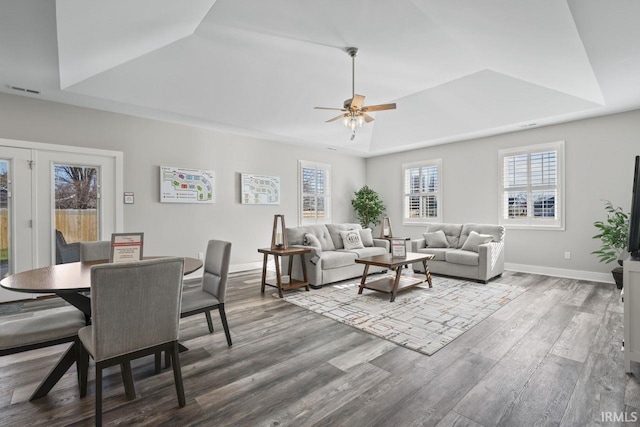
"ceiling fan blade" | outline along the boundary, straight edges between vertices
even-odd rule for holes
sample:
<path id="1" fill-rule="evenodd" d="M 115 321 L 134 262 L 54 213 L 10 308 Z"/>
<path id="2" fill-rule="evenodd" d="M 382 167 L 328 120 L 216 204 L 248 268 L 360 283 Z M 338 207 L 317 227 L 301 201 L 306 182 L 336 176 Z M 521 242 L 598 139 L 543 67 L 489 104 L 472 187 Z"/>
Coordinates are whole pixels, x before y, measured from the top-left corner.
<path id="1" fill-rule="evenodd" d="M 391 103 L 389 104 L 383 104 L 370 106 L 366 106 L 362 107 L 362 111 L 365 112 L 379 111 L 396 109 L 396 105 L 395 103 Z"/>
<path id="2" fill-rule="evenodd" d="M 363 105 L 365 97 L 361 95 L 355 94 L 352 100 L 350 105 L 351 109 L 361 109 Z"/>
<path id="3" fill-rule="evenodd" d="M 374 121 L 374 118 L 367 114 L 363 112 L 362 114 L 366 123 L 370 123 L 370 122 Z"/>
<path id="4" fill-rule="evenodd" d="M 342 114 L 326 121 L 326 123 L 332 122 L 342 118 L 346 116 L 347 115 Z"/>
<path id="5" fill-rule="evenodd" d="M 339 108 L 323 107 L 314 107 L 314 109 L 325 110 L 330 110 L 343 111 L 347 111 L 347 110 L 343 108 Z"/>

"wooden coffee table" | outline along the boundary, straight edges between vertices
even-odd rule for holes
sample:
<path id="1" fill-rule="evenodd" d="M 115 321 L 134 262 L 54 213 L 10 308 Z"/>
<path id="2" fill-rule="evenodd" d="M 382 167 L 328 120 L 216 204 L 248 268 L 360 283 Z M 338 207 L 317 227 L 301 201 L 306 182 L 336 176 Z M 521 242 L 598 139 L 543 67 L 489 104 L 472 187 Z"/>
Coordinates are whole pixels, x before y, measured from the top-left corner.
<path id="1" fill-rule="evenodd" d="M 390 302 L 394 302 L 397 292 L 414 287 L 423 283 L 428 282 L 430 289 L 432 286 L 431 275 L 426 261 L 433 259 L 436 255 L 407 252 L 406 257 L 400 258 L 393 258 L 390 254 L 386 254 L 356 259 L 355 262 L 365 264 L 365 266 L 358 293 L 362 295 L 363 289 L 367 289 L 390 294 Z M 425 280 L 417 280 L 414 278 L 401 278 L 402 265 L 422 261 L 425 273 Z M 396 272 L 395 278 L 391 277 L 387 277 L 366 283 L 369 267 L 373 265 L 393 270 Z"/>

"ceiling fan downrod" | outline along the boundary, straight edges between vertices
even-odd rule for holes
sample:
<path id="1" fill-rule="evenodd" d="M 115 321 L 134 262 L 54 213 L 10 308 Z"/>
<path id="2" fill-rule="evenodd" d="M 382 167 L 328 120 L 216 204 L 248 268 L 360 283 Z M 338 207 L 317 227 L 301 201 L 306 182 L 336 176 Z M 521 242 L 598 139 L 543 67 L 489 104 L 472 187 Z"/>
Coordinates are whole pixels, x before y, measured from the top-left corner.
<path id="1" fill-rule="evenodd" d="M 346 47 L 346 52 L 351 56 L 352 60 L 352 99 L 354 98 L 355 94 L 355 56 L 356 58 L 358 52 L 358 48 L 356 47 L 348 47 L 347 49 Z"/>

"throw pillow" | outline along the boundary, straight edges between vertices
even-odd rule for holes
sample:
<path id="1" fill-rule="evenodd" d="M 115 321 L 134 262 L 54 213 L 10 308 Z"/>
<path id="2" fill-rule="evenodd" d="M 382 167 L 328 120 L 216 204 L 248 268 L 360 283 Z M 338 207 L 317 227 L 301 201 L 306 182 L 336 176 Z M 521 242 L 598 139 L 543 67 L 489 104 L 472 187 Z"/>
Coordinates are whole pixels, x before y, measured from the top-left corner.
<path id="1" fill-rule="evenodd" d="M 471 231 L 467 239 L 463 245 L 461 249 L 463 250 L 477 252 L 479 251 L 479 245 L 487 243 L 492 241 L 495 238 L 491 235 L 480 234 L 474 231 Z"/>
<path id="2" fill-rule="evenodd" d="M 369 228 L 365 228 L 367 229 L 363 229 L 359 230 L 360 235 L 362 243 L 365 247 L 373 247 L 374 245 L 372 233 L 372 230 Z"/>
<path id="3" fill-rule="evenodd" d="M 427 247 L 434 248 L 449 248 L 450 246 L 448 242 L 445 234 L 443 230 L 439 230 L 435 232 L 428 232 L 423 234 L 426 242 Z"/>
<path id="4" fill-rule="evenodd" d="M 350 230 L 348 231 L 341 231 L 339 232 L 342 239 L 345 250 L 362 249 L 364 248 L 360 235 L 359 230 Z"/>
<path id="5" fill-rule="evenodd" d="M 318 249 L 318 251 L 321 251 L 321 244 L 318 238 L 314 235 L 310 233 L 305 233 L 304 236 L 304 245 L 314 247 Z"/>

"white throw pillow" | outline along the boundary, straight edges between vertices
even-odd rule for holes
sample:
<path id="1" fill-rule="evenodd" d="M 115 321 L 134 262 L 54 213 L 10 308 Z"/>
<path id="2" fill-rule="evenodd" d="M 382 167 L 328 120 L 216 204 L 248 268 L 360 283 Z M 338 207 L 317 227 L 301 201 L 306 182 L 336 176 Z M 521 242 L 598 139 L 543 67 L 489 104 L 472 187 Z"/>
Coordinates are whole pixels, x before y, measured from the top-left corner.
<path id="1" fill-rule="evenodd" d="M 364 248 L 360 235 L 359 230 L 349 230 L 347 231 L 341 231 L 339 232 L 342 239 L 345 250 L 362 249 Z"/>
<path id="2" fill-rule="evenodd" d="M 449 248 L 450 246 L 448 242 L 445 234 L 443 230 L 439 230 L 435 232 L 431 232 L 423 233 L 426 243 L 427 247 L 434 248 Z"/>
<path id="3" fill-rule="evenodd" d="M 359 231 L 362 243 L 364 247 L 373 247 L 374 245 L 372 233 L 372 231 L 370 228 L 360 229 Z"/>
<path id="4" fill-rule="evenodd" d="M 477 252 L 479 251 L 479 245 L 491 242 L 495 238 L 491 235 L 480 234 L 474 231 L 471 231 L 467 239 L 463 245 L 461 249 L 463 250 Z"/>

